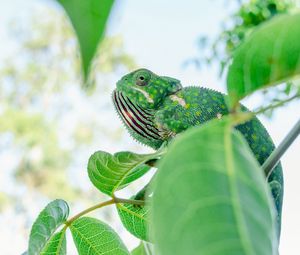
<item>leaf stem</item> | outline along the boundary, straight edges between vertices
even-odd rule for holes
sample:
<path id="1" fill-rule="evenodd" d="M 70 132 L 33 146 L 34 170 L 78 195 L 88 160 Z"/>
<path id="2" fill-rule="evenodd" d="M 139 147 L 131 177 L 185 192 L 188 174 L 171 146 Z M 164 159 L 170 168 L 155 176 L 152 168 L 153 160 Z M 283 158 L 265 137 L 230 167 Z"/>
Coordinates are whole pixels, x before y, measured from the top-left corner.
<path id="1" fill-rule="evenodd" d="M 71 218 L 65 222 L 64 232 L 76 219 L 77 219 L 86 214 L 90 213 L 90 212 L 103 207 L 114 204 L 121 203 L 125 203 L 137 205 L 145 205 L 145 201 L 141 200 L 138 200 L 126 199 L 115 197 L 113 194 L 112 199 L 105 201 L 90 207 L 82 211 Z"/>
<path id="2" fill-rule="evenodd" d="M 294 141 L 300 133 L 300 118 L 298 121 L 292 129 L 287 135 L 276 149 L 275 149 L 264 163 L 262 166 L 263 169 L 267 178 L 268 179 L 272 172 L 274 168 L 277 164 L 282 156 Z"/>
<path id="3" fill-rule="evenodd" d="M 66 221 L 65 225 L 68 226 L 72 224 L 72 222 L 84 215 L 90 212 L 103 207 L 109 205 L 113 204 L 115 203 L 115 199 L 114 198 L 107 201 L 103 202 L 102 202 L 86 209 L 77 214 L 71 218 L 67 221 Z"/>

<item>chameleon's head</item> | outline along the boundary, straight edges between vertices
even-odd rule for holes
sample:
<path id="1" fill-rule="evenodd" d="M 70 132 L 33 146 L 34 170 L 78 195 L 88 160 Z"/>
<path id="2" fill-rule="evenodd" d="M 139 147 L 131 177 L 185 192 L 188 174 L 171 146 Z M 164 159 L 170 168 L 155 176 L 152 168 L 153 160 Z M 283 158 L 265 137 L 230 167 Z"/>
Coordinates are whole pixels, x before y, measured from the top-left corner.
<path id="1" fill-rule="evenodd" d="M 132 101 L 136 105 L 138 105 L 144 109 L 157 109 L 166 96 L 173 94 L 182 88 L 180 81 L 169 77 L 159 76 L 150 71 L 146 69 L 139 69 L 124 76 L 117 82 L 117 86 L 116 91 L 121 93 Z"/>
<path id="2" fill-rule="evenodd" d="M 154 114 L 167 96 L 175 93 L 182 88 L 181 84 L 178 80 L 168 77 L 159 76 L 146 69 L 139 69 L 126 75 L 117 82 L 117 87 L 113 93 L 113 100 L 115 107 L 123 122 L 132 136 L 137 140 L 156 149 L 159 148 L 164 140 L 164 136 L 159 128 L 154 123 Z"/>

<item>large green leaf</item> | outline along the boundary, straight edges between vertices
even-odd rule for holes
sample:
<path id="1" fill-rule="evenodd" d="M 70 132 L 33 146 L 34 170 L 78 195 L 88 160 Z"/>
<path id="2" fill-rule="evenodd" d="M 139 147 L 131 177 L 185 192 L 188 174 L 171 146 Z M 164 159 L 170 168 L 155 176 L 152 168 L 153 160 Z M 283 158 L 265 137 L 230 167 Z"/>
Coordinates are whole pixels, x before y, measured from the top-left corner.
<path id="1" fill-rule="evenodd" d="M 151 154 L 138 154 L 130 152 L 119 152 L 113 155 L 103 151 L 96 151 L 90 158 L 88 164 L 88 174 L 91 181 L 100 191 L 106 194 L 111 195 L 116 191 L 126 187 L 130 183 L 137 179 L 146 173 L 151 167 L 145 164 L 148 161 L 159 158 L 161 155 L 161 151 Z"/>
<path id="2" fill-rule="evenodd" d="M 40 255 L 65 255 L 66 253 L 66 240 L 65 231 L 63 230 L 54 235 L 50 238 L 47 244 L 41 252 Z"/>
<path id="3" fill-rule="evenodd" d="M 114 2 L 113 0 L 57 0 L 64 8 L 68 15 L 79 40 L 81 55 L 83 71 L 86 79 L 87 78 L 92 59 L 97 49 L 99 42 L 103 35 L 107 19 L 109 15 L 111 9 Z"/>
<path id="4" fill-rule="evenodd" d="M 233 57 L 233 61 L 228 70 L 227 83 L 228 92 L 231 97 L 232 103 L 236 103 L 240 99 L 244 97 L 258 89 L 269 86 L 278 84 L 288 80 L 295 76 L 300 74 L 300 45 L 299 41 L 300 35 L 300 13 L 291 15 L 282 15 L 262 24 L 248 37 L 236 51 Z"/>
<path id="5" fill-rule="evenodd" d="M 69 208 L 67 203 L 63 200 L 58 199 L 51 202 L 43 209 L 34 223 L 31 230 L 29 242 L 28 254 L 30 255 L 39 254 L 46 249 L 46 251 L 50 244 L 52 246 L 49 242 L 53 242 L 53 238 L 52 240 L 51 237 L 59 226 L 60 226 L 66 221 L 69 214 Z M 65 253 L 60 253 L 63 254 Z"/>
<path id="6" fill-rule="evenodd" d="M 229 121 L 214 120 L 200 127 L 190 129 L 175 140 L 158 166 L 159 171 L 154 182 L 154 193 L 151 211 L 151 235 L 160 254 L 166 255 L 187 254 L 191 255 L 196 254 L 215 255 L 220 254 L 267 255 L 276 254 L 277 245 L 274 210 L 269 189 L 265 181 L 262 171 L 241 134 L 232 128 Z"/>
<path id="7" fill-rule="evenodd" d="M 111 227 L 104 223 L 96 219 L 88 217 L 83 217 L 76 220 L 71 224 L 70 229 L 76 246 L 78 251 L 79 255 L 92 255 L 96 254 L 115 255 L 128 255 L 129 252 L 124 244 L 115 231 Z"/>
<path id="8" fill-rule="evenodd" d="M 121 203 L 117 204 L 117 209 L 121 220 L 126 229 L 132 234 L 138 238 L 143 240 L 148 241 L 148 230 L 147 226 L 149 222 L 147 218 L 148 216 L 149 207 L 147 206 L 138 206 L 130 204 L 119 204 Z"/>

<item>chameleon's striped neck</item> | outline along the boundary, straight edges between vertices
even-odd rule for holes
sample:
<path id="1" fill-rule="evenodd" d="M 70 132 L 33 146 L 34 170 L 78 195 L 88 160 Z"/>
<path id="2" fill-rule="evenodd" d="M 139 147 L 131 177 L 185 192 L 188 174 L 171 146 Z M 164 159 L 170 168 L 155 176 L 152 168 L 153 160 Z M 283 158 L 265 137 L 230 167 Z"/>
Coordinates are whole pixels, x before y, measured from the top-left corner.
<path id="1" fill-rule="evenodd" d="M 151 112 L 144 109 L 139 106 L 140 105 L 135 104 L 127 97 L 122 92 L 115 90 L 113 93 L 113 101 L 116 109 L 122 120 L 131 132 L 133 132 L 147 140 L 162 140 L 158 129 L 154 126 L 153 119 L 153 115 Z"/>

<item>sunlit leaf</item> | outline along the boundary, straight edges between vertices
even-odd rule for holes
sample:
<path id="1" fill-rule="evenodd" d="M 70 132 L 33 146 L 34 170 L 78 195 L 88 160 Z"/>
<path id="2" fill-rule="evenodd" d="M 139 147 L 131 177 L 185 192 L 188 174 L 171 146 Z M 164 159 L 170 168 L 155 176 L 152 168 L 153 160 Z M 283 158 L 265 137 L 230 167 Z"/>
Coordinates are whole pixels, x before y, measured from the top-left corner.
<path id="1" fill-rule="evenodd" d="M 67 203 L 63 200 L 59 200 L 55 200 L 51 202 L 43 209 L 34 223 L 31 230 L 29 242 L 28 254 L 31 255 L 39 254 L 43 251 L 45 251 L 46 247 L 54 247 L 49 243 L 55 241 L 51 237 L 59 226 L 63 224 L 66 221 L 69 214 L 69 208 Z M 63 252 L 59 254 L 64 254 Z"/>
<path id="2" fill-rule="evenodd" d="M 66 240 L 65 231 L 61 231 L 57 233 L 50 238 L 47 244 L 41 252 L 40 255 L 54 255 L 52 254 L 59 255 L 65 255 L 66 253 Z"/>
<path id="3" fill-rule="evenodd" d="M 130 152 L 119 152 L 113 155 L 103 151 L 96 151 L 90 158 L 88 164 L 88 171 L 89 177 L 92 183 L 102 192 L 106 194 L 111 195 L 116 191 L 121 189 L 125 187 L 130 183 L 137 179 L 146 173 L 151 167 L 145 164 L 148 160 L 156 159 L 160 157 L 161 153 L 160 151 L 152 154 L 138 154 Z"/>
<path id="4" fill-rule="evenodd" d="M 106 23 L 111 9 L 114 2 L 113 0 L 57 0 L 64 8 L 70 19 L 76 33 L 80 46 L 82 65 L 85 78 L 87 78 L 91 63 L 97 49 L 98 44 L 104 33 Z"/>
<path id="5" fill-rule="evenodd" d="M 122 204 L 118 203 L 117 206 L 118 212 L 121 220 L 126 229 L 132 234 L 138 238 L 143 240 L 148 241 L 148 230 L 147 226 L 149 222 L 148 221 L 147 216 L 148 218 L 149 207 L 147 206 L 139 206 L 131 204 Z"/>
<path id="6" fill-rule="evenodd" d="M 111 227 L 97 219 L 87 217 L 83 217 L 76 220 L 71 224 L 70 229 L 76 246 L 78 251 L 79 255 L 92 255 L 96 254 L 117 255 L 126 255 L 130 254 L 126 247 L 120 238 L 117 234 Z"/>
<path id="7" fill-rule="evenodd" d="M 219 121 L 214 120 L 202 126 L 188 130 L 171 145 L 167 153 L 157 166 L 159 170 L 154 181 L 154 191 L 151 217 L 150 232 L 159 253 L 166 255 L 187 254 L 191 255 L 196 254 L 214 255 L 219 254 L 275 254 L 277 247 L 274 209 L 271 199 L 271 195 L 260 167 L 240 133 L 233 129 L 229 121 Z"/>
<path id="8" fill-rule="evenodd" d="M 286 81 L 300 74 L 300 45 L 298 41 L 300 37 L 300 13 L 291 15 L 282 15 L 274 18 L 258 27 L 241 45 L 235 52 L 233 56 L 233 61 L 228 70 L 227 83 L 227 88 L 233 104 L 234 104 L 240 99 L 259 89 L 269 86 L 275 85 Z"/>

